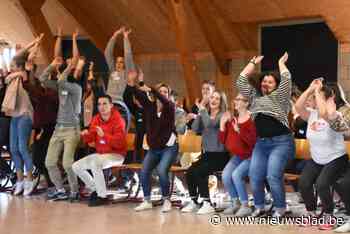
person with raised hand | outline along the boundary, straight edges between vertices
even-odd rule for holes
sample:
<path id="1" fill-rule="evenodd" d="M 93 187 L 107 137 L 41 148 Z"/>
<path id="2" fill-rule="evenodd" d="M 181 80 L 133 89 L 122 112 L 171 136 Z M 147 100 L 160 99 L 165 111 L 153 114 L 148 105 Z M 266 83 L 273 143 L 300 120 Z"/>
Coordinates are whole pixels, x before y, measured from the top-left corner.
<path id="1" fill-rule="evenodd" d="M 82 89 L 79 82 L 85 62 L 85 58 L 71 58 L 66 60 L 67 66 L 63 72 L 59 75 L 57 80 L 49 80 L 50 74 L 58 69 L 62 63 L 62 57 L 56 57 L 40 77 L 39 80 L 46 86 L 49 82 L 58 91 L 59 101 L 59 106 L 56 123 L 55 130 L 50 140 L 45 164 L 48 170 L 51 180 L 55 186 L 54 190 L 48 192 L 48 200 L 64 200 L 68 199 L 72 202 L 79 200 L 77 175 L 72 171 L 72 166 L 76 149 L 80 140 L 80 120 L 82 93 Z M 63 151 L 63 159 L 62 164 L 67 176 L 70 187 L 70 191 L 69 195 L 64 189 L 62 176 L 57 164 L 62 151 Z M 77 54 L 76 51 L 72 54 Z M 72 36 L 76 38 L 76 35 Z"/>
<path id="2" fill-rule="evenodd" d="M 299 186 L 306 208 L 308 215 L 316 217 L 317 201 L 314 191 L 314 186 L 316 186 L 317 193 L 321 200 L 323 207 L 323 214 L 326 222 L 319 225 L 319 229 L 324 230 L 329 230 L 333 228 L 331 220 L 333 215 L 334 205 L 333 197 L 331 193 L 331 187 L 334 187 L 337 181 L 343 174 L 346 170 L 348 166 L 348 157 L 346 150 L 343 133 L 332 130 L 328 121 L 329 116 L 336 113 L 336 106 L 334 100 L 334 91 L 328 85 L 323 85 L 321 81 L 317 79 L 311 83 L 309 87 L 298 99 L 295 105 L 296 111 L 300 114 L 301 118 L 308 122 L 307 134 L 307 138 L 310 144 L 311 160 L 308 161 L 301 174 L 299 181 Z M 305 108 L 308 101 L 309 108 Z"/>
<path id="3" fill-rule="evenodd" d="M 253 151 L 252 156 L 249 173 L 254 199 L 255 209 L 251 216 L 257 217 L 265 214 L 265 200 L 264 181 L 267 180 L 272 192 L 274 211 L 273 216 L 278 217 L 283 216 L 286 211 L 286 206 L 284 182 L 283 178 L 285 167 L 289 159 L 293 157 L 295 149 L 293 136 L 289 128 L 288 115 L 291 109 L 291 103 L 290 103 L 292 87 L 291 75 L 286 65 L 288 55 L 286 52 L 278 61 L 279 72 L 262 72 L 252 76 L 256 66 L 262 61 L 263 56 L 259 56 L 253 57 L 240 74 L 236 84 L 240 93 L 252 103 L 250 110 L 256 126 L 257 134 L 257 141 Z"/>
<path id="4" fill-rule="evenodd" d="M 98 111 L 97 105 L 98 97 L 104 94 L 105 90 L 103 81 L 99 77 L 95 78 L 94 71 L 94 62 L 90 62 L 88 76 L 88 78 L 85 84 L 85 88 L 83 98 L 83 127 L 85 128 L 89 127 L 92 118 Z"/>
<path id="5" fill-rule="evenodd" d="M 113 102 L 120 112 L 127 123 L 126 127 L 129 128 L 130 118 L 131 120 L 130 112 L 127 106 L 123 100 L 123 95 L 127 85 L 129 71 L 136 71 L 129 39 L 129 34 L 131 33 L 131 29 L 126 29 L 125 27 L 121 27 L 121 28 L 114 32 L 106 47 L 105 52 L 105 57 L 109 70 L 110 75 L 108 81 L 107 89 L 106 93 L 112 97 Z M 124 57 L 120 56 L 114 57 L 114 49 L 117 38 L 119 35 L 123 35 Z"/>
<path id="6" fill-rule="evenodd" d="M 34 110 L 27 91 L 23 87 L 24 82 L 28 81 L 28 76 L 25 69 L 29 54 L 30 54 L 30 49 L 37 46 L 43 38 L 44 34 L 42 34 L 15 54 L 10 64 L 11 73 L 5 78 L 5 82 L 8 86 L 5 95 L 5 100 L 16 100 L 14 108 L 9 108 L 8 103 L 4 101 L 2 104 L 2 108 L 8 115 L 12 117 L 10 125 L 10 147 L 11 157 L 14 163 L 16 169 L 17 179 L 14 190 L 14 195 L 19 195 L 23 193 L 24 197 L 31 194 L 34 188 L 32 171 L 33 167 L 33 160 L 29 152 L 28 146 L 28 142 L 31 134 L 33 121 L 33 116 Z M 27 172 L 26 180 L 24 180 L 24 165 Z M 16 93 L 18 95 L 12 95 Z"/>
<path id="7" fill-rule="evenodd" d="M 142 83 L 142 86 L 134 89 L 134 95 L 144 110 L 144 117 L 147 143 L 149 147 L 149 149 L 144 159 L 142 169 L 140 174 L 141 178 L 142 187 L 144 195 L 144 200 L 140 205 L 135 208 L 135 211 L 141 211 L 154 208 L 151 201 L 151 174 L 154 169 L 157 169 L 159 176 L 163 202 L 161 212 L 169 212 L 172 207 L 170 200 L 170 190 L 169 171 L 172 164 L 176 159 L 178 151 L 178 146 L 176 138 L 175 119 L 175 104 L 169 99 L 170 91 L 170 87 L 164 84 L 159 84 L 154 88 L 150 88 Z"/>

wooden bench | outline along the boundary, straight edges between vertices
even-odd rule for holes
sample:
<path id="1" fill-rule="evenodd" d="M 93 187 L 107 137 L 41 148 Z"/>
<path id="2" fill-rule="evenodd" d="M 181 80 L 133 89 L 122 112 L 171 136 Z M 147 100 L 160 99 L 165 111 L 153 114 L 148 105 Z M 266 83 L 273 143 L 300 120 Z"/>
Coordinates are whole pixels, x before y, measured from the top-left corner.
<path id="1" fill-rule="evenodd" d="M 185 135 L 179 135 L 178 138 L 179 149 L 179 153 L 194 153 L 201 152 L 201 136 L 198 136 L 192 133 L 189 133 Z M 172 173 L 171 179 L 170 194 L 172 195 L 174 188 L 174 182 L 175 176 L 185 173 L 187 169 L 180 166 L 172 165 L 169 171 Z M 133 172 L 140 172 L 142 168 L 142 163 L 132 163 L 130 164 L 126 164 L 112 168 L 120 171 L 125 170 L 130 170 Z M 140 201 L 137 198 L 141 187 L 141 183 L 139 183 L 135 195 L 131 198 L 132 191 L 132 185 L 127 192 L 127 194 L 125 198 L 115 200 L 114 203 L 122 202 L 135 201 Z M 127 145 L 128 151 L 132 151 L 135 152 L 134 142 L 135 140 L 135 134 L 128 133 L 127 138 Z M 145 145 L 147 149 L 147 142 L 144 142 L 144 147 Z"/>

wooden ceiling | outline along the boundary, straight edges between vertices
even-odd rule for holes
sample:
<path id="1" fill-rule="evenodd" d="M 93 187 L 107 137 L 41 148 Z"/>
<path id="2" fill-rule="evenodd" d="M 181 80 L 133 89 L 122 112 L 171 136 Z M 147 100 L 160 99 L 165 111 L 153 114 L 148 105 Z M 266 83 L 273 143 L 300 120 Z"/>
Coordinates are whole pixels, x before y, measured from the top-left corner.
<path id="1" fill-rule="evenodd" d="M 192 49 L 196 52 L 211 52 L 214 42 L 228 54 L 241 51 L 257 51 L 257 27 L 259 23 L 281 21 L 297 19 L 320 18 L 324 19 L 341 43 L 350 43 L 350 0 L 344 0 L 254 0 L 237 1 L 207 0 L 86 0 L 82 1 L 76 0 L 2 0 L 0 7 L 1 11 L 8 10 L 10 4 L 18 4 L 24 8 L 24 13 L 27 20 L 36 17 L 32 14 L 39 7 L 52 33 L 55 34 L 55 25 L 63 25 L 67 34 L 72 32 L 75 27 L 79 27 L 82 34 L 91 38 L 99 48 L 103 48 L 115 29 L 123 25 L 133 28 L 132 40 L 135 54 L 169 54 L 178 53 L 176 42 L 176 33 L 172 24 L 169 2 L 173 1 L 177 4 L 184 4 L 184 16 L 189 28 L 188 35 Z M 0 27 L 6 29 L 5 24 L 14 24 L 2 19 Z M 31 25 L 36 27 L 31 32 L 40 31 L 40 26 Z M 20 34 L 15 31 L 16 26 L 10 29 L 15 34 Z M 33 11 L 27 9 L 28 2 Z M 32 37 L 25 35 L 26 40 Z M 26 26 L 34 23 L 28 22 Z M 24 39 L 18 39 L 21 43 Z"/>
<path id="2" fill-rule="evenodd" d="M 320 19 L 326 22 L 340 43 L 341 49 L 350 51 L 350 0 L 246 0 L 242 1 L 230 0 L 90 0 L 0 0 L 0 37 L 15 43 L 26 43 L 41 32 L 46 33 L 46 39 L 42 47 L 42 53 L 47 62 L 52 56 L 56 26 L 60 25 L 64 26 L 64 33 L 68 35 L 78 28 L 82 35 L 90 38 L 102 51 L 113 32 L 123 25 L 132 28 L 133 32 L 131 38 L 134 53 L 138 56 L 156 56 L 160 58 L 170 55 L 179 57 L 182 64 L 189 93 L 191 87 L 198 87 L 199 81 L 196 69 L 195 57 L 199 54 L 212 54 L 222 75 L 229 75 L 227 63 L 227 58 L 246 57 L 258 52 L 258 30 L 260 24 L 310 19 Z"/>

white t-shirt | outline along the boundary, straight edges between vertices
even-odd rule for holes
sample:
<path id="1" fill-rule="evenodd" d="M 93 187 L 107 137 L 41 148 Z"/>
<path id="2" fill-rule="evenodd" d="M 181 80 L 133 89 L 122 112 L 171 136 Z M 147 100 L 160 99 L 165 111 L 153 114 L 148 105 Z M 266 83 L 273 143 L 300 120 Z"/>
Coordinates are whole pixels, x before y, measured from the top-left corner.
<path id="1" fill-rule="evenodd" d="M 324 165 L 346 154 L 346 149 L 344 141 L 344 137 L 342 133 L 337 132 L 330 128 L 329 123 L 323 119 L 319 118 L 318 110 L 308 109 L 310 111 L 310 115 L 308 120 L 307 133 L 307 138 L 310 143 L 310 151 L 312 159 L 318 164 Z"/>

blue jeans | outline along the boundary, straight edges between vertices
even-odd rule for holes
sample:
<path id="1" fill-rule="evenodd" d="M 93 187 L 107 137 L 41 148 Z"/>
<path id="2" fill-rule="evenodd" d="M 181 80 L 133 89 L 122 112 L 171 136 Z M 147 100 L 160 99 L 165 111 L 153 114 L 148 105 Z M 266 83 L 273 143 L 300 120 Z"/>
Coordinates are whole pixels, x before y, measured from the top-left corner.
<path id="1" fill-rule="evenodd" d="M 29 153 L 28 146 L 28 142 L 31 134 L 32 126 L 32 121 L 29 116 L 23 115 L 25 116 L 14 117 L 11 119 L 10 130 L 10 147 L 11 157 L 15 165 L 16 171 L 23 171 L 23 161 L 27 172 L 28 171 L 31 171 L 33 167 L 33 163 L 31 155 Z"/>
<path id="2" fill-rule="evenodd" d="M 161 150 L 149 150 L 147 153 L 145 158 L 143 162 L 143 167 L 141 171 L 141 181 L 145 200 L 150 200 L 151 192 L 151 186 L 150 181 L 152 170 L 156 168 L 159 176 L 161 189 L 162 194 L 163 198 L 169 198 L 169 193 L 170 183 L 168 175 L 170 167 L 175 160 L 178 152 L 178 145 L 173 145 L 175 146 L 167 147 Z"/>
<path id="3" fill-rule="evenodd" d="M 265 195 L 264 188 L 264 181 L 266 178 L 270 187 L 274 203 L 273 204 L 275 208 L 280 209 L 286 208 L 285 193 L 283 177 L 286 164 L 290 158 L 294 157 L 295 151 L 294 140 L 291 134 L 284 135 L 268 138 L 258 138 L 253 152 L 249 171 L 249 175 L 253 192 L 255 208 L 264 208 L 264 199 Z"/>
<path id="4" fill-rule="evenodd" d="M 226 165 L 224 169 L 222 174 L 222 178 L 224 185 L 225 189 L 228 191 L 231 198 L 239 198 L 242 204 L 244 204 L 248 203 L 248 195 L 246 190 L 244 178 L 248 176 L 249 169 L 250 163 L 250 159 L 241 160 L 238 156 L 233 156 L 230 160 Z"/>

